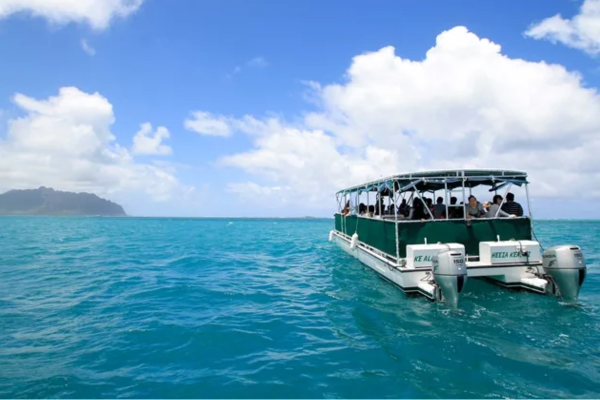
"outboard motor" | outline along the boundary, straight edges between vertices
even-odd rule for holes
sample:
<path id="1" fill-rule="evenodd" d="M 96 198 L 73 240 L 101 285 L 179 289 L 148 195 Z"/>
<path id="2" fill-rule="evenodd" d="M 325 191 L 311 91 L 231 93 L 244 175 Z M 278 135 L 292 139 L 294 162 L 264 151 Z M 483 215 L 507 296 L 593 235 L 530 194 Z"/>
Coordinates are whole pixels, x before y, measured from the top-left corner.
<path id="1" fill-rule="evenodd" d="M 467 269 L 464 255 L 454 250 L 446 249 L 439 252 L 432 257 L 433 273 L 434 279 L 436 283 L 441 290 L 444 301 L 449 304 L 455 307 L 458 303 L 459 294 L 462 290 L 467 280 Z"/>
<path id="2" fill-rule="evenodd" d="M 577 302 L 579 292 L 585 278 L 586 272 L 586 265 L 579 246 L 571 245 L 562 245 L 552 247 L 544 251 L 543 256 L 543 267 L 547 275 L 549 275 L 557 288 L 560 296 L 565 303 L 573 303 Z"/>

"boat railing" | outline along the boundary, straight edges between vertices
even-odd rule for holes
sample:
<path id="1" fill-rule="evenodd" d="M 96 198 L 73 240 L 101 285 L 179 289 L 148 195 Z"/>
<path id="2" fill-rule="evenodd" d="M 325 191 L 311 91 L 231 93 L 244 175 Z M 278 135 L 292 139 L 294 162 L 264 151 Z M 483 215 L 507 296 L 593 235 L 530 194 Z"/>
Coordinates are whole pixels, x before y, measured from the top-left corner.
<path id="1" fill-rule="evenodd" d="M 447 222 L 462 221 L 467 222 L 477 220 L 475 221 L 496 220 L 516 220 L 529 219 L 529 216 L 511 217 L 499 217 L 483 218 L 485 217 L 469 219 L 461 218 L 439 219 L 435 219 L 415 220 L 403 218 L 396 218 L 392 215 L 388 215 L 381 217 L 377 216 L 371 217 L 360 215 L 353 214 L 349 214 L 345 216 L 347 217 L 351 216 L 366 220 L 372 220 L 385 222 L 392 223 L 404 224 L 417 223 L 440 223 Z M 337 213 L 334 215 L 341 215 L 341 213 Z"/>

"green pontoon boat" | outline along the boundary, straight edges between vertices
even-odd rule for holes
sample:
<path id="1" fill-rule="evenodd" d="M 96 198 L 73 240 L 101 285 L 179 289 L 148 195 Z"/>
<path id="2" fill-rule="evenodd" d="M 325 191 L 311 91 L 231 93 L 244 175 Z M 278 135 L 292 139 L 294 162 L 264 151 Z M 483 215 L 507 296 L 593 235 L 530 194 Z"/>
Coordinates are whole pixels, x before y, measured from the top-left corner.
<path id="1" fill-rule="evenodd" d="M 534 240 L 527 174 L 521 171 L 501 170 L 448 170 L 420 172 L 397 175 L 348 188 L 336 193 L 340 210 L 335 215 L 335 229 L 331 231 L 329 239 L 407 293 L 418 293 L 434 301 L 444 301 L 455 306 L 468 278 L 485 278 L 506 287 L 519 287 L 539 293 L 557 295 L 567 302 L 576 302 L 586 274 L 586 266 L 579 245 L 554 246 L 543 251 L 538 241 Z M 505 203 L 514 186 L 525 188 L 528 215 L 521 215 L 523 207 Z M 473 189 L 496 193 L 497 204 L 486 209 L 470 198 Z M 424 197 L 431 193 L 439 202 L 432 204 Z M 521 209 L 511 216 L 502 210 Z"/>

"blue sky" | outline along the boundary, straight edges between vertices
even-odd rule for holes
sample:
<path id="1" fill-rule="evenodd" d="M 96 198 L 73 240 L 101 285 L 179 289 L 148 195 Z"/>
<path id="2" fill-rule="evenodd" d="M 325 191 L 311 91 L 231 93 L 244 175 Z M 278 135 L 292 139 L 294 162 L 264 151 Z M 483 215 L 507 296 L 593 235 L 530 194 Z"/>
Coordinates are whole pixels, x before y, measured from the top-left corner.
<path id="1" fill-rule="evenodd" d="M 312 142 L 318 147 L 321 137 L 311 138 L 310 131 L 322 129 L 326 138 L 333 138 L 335 151 L 354 165 L 371 159 L 360 152 L 370 145 L 383 149 L 395 146 L 380 138 L 367 137 L 361 145 L 323 121 L 322 126 L 307 122 L 307 114 L 325 114 L 344 101 L 314 87 L 347 86 L 349 97 L 351 84 L 364 82 L 360 75 L 347 77 L 354 58 L 392 45 L 400 58 L 421 63 L 441 33 L 462 25 L 479 38 L 501 45 L 501 56 L 536 64 L 557 64 L 583 77 L 574 90 L 579 92 L 600 87 L 600 67 L 592 45 L 584 47 L 557 38 L 552 26 L 536 37 L 524 33 L 534 25 L 559 13 L 566 21 L 581 13 L 582 1 L 547 0 L 487 2 L 479 1 L 314 1 L 140 0 L 137 8 L 126 16 L 117 16 L 100 29 L 91 26 L 89 15 L 66 14 L 62 21 L 37 8 L 36 2 L 24 0 L 0 0 L 0 137 L 15 141 L 16 133 L 10 134 L 11 120 L 42 118 L 14 100 L 15 93 L 41 102 L 58 95 L 61 88 L 72 87 L 87 95 L 97 93 L 111 105 L 115 123 L 105 123 L 115 139 L 106 146 L 118 145 L 132 154 L 127 168 L 117 177 L 79 177 L 72 169 L 53 166 L 65 157 L 58 151 L 48 163 L 52 171 L 47 186 L 68 190 L 86 188 L 121 202 L 132 215 L 251 216 L 330 215 L 334 208 L 333 193 L 353 178 L 371 178 L 370 174 L 341 173 L 319 182 L 319 173 L 308 172 L 302 164 L 295 170 L 281 166 L 254 164 L 247 158 L 223 162 L 223 158 L 264 150 L 257 142 L 286 129 L 297 129 L 309 148 Z M 435 136 L 420 133 L 425 125 L 413 121 L 393 127 L 412 131 L 421 144 L 421 161 L 403 162 L 402 154 L 390 155 L 390 172 L 421 167 L 449 167 L 453 159 L 440 165 L 427 160 L 427 149 L 435 146 Z M 170 148 L 170 154 L 134 154 L 133 137 L 145 122 L 168 129 L 169 137 L 161 142 Z M 121 177 L 137 171 L 132 165 L 156 165 L 169 175 L 170 186 L 158 195 L 145 191 L 144 185 L 163 186 L 160 176 L 135 184 Z M 0 167 L 0 177 L 5 176 L 3 188 L 35 186 L 40 182 L 40 170 L 16 175 L 14 169 L 29 167 L 13 163 Z M 204 111 L 209 122 L 219 121 L 231 127 L 229 137 L 186 129 L 184 123 L 196 111 Z M 556 210 L 576 201 L 548 189 L 533 190 L 537 202 L 542 202 L 541 216 L 552 216 Z M 269 118 L 277 123 L 276 129 L 253 132 L 239 124 L 244 115 L 263 122 Z M 595 180 L 600 169 L 587 167 L 581 170 L 577 163 L 566 167 L 573 175 Z M 595 120 L 573 132 L 564 132 L 566 139 L 586 134 L 600 126 Z M 599 111 L 597 97 L 582 97 L 590 116 Z M 573 217 L 600 216 L 595 207 L 579 208 Z M 575 193 L 593 203 L 600 192 L 593 186 L 588 193 Z M 543 164 L 530 165 L 540 179 L 548 178 Z M 94 117 L 83 119 L 100 133 L 104 126 Z M 480 135 L 500 137 L 502 133 L 494 127 Z M 14 144 L 4 150 L 14 156 L 23 146 Z M 73 169 L 83 159 L 88 153 L 73 156 Z M 573 85 L 567 76 L 549 77 L 550 86 L 560 78 Z M 520 74 L 517 63 L 502 73 Z M 511 82 L 528 81 L 528 76 L 505 78 Z M 569 102 L 556 86 L 557 101 Z M 455 163 L 457 168 L 472 162 L 463 158 Z M 36 143 L 35 154 L 49 155 Z M 39 125 L 33 122 L 22 128 L 36 130 Z M 574 116 L 570 113 L 564 117 L 566 127 Z M 549 164 L 557 154 L 547 150 Z M 4 4 L 19 12 L 1 11 Z M 351 114 L 350 109 L 339 106 L 345 116 Z M 407 92 L 406 96 L 420 97 L 421 93 Z M 478 166 L 487 159 L 480 154 Z M 310 188 L 323 193 L 312 196 Z M 88 51 L 83 50 L 82 41 L 88 43 Z M 531 93 L 543 93 L 536 86 Z M 380 129 L 376 120 L 371 129 Z M 567 157 L 582 156 L 578 151 Z"/>

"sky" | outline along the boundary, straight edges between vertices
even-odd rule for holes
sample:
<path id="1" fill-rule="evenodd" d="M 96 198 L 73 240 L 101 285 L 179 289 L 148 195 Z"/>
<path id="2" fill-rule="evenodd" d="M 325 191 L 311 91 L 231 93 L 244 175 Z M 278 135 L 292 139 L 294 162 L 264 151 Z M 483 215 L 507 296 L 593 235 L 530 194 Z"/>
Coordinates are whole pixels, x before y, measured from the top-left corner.
<path id="1" fill-rule="evenodd" d="M 495 168 L 528 171 L 533 214 L 541 218 L 600 218 L 600 24 L 600 0 L 543 0 L 490 2 L 477 0 L 375 0 L 371 1 L 263 0 L 0 0 L 0 191 L 47 186 L 59 190 L 92 192 L 121 204 L 131 216 L 276 217 L 331 216 L 337 209 L 334 193 L 343 188 L 398 173 L 432 169 Z M 517 200 L 525 202 L 525 193 L 516 192 Z"/>

